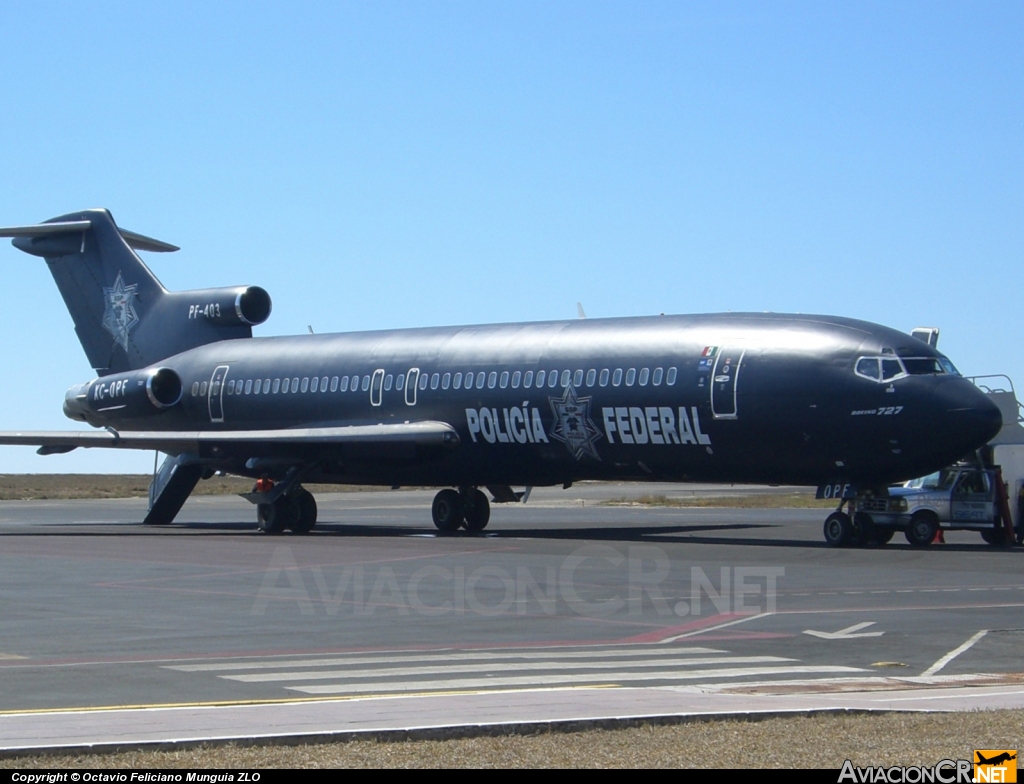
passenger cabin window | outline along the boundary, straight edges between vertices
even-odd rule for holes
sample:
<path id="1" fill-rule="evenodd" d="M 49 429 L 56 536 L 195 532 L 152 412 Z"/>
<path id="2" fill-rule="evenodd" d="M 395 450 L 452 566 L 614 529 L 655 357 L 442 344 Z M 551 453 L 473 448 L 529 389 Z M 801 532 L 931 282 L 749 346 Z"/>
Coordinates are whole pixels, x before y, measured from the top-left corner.
<path id="1" fill-rule="evenodd" d="M 309 389 L 309 377 L 304 377 L 301 381 L 301 392 L 306 393 Z"/>
<path id="2" fill-rule="evenodd" d="M 571 375 L 571 371 L 567 370 L 564 370 L 561 375 L 560 384 L 563 388 L 568 386 L 570 379 Z"/>
<path id="3" fill-rule="evenodd" d="M 586 381 L 587 387 L 593 387 L 596 382 L 597 373 L 595 369 L 590 369 L 587 372 Z"/>
<path id="4" fill-rule="evenodd" d="M 609 382 L 609 377 L 610 371 L 606 368 L 600 371 L 600 375 L 599 384 L 602 387 L 606 387 Z"/>
<path id="5" fill-rule="evenodd" d="M 668 369 L 666 376 L 666 385 L 671 386 L 675 384 L 677 379 L 677 368 L 673 367 Z"/>
<path id="6" fill-rule="evenodd" d="M 420 376 L 419 383 L 419 390 L 422 391 L 426 390 L 429 380 L 428 374 L 424 373 Z"/>
<path id="7" fill-rule="evenodd" d="M 487 381 L 487 385 L 490 390 L 496 387 L 497 381 L 497 375 L 496 371 L 491 371 L 488 375 Z"/>
<path id="8" fill-rule="evenodd" d="M 521 377 L 521 372 L 517 370 L 513 372 L 511 380 L 511 385 L 513 389 L 518 389 L 520 385 Z"/>
<path id="9" fill-rule="evenodd" d="M 508 386 L 509 378 L 509 371 L 503 371 L 500 376 L 499 381 L 499 387 L 503 389 Z"/>
<path id="10" fill-rule="evenodd" d="M 199 382 L 194 382 L 192 386 L 192 395 L 196 397 L 199 393 Z"/>
<path id="11" fill-rule="evenodd" d="M 331 379 L 330 392 L 336 392 L 338 388 L 339 382 L 339 377 L 335 376 Z"/>
<path id="12" fill-rule="evenodd" d="M 635 368 L 631 368 L 626 372 L 625 381 L 626 385 L 630 387 L 634 385 L 636 377 L 636 372 Z"/>
<path id="13" fill-rule="evenodd" d="M 349 376 L 343 376 L 340 380 L 340 386 L 339 388 L 341 392 L 347 392 L 349 387 Z"/>
<path id="14" fill-rule="evenodd" d="M 548 377 L 548 388 L 554 388 L 558 383 L 558 371 L 553 370 L 549 372 Z"/>
<path id="15" fill-rule="evenodd" d="M 652 380 L 652 384 L 655 386 L 660 386 L 662 382 L 663 378 L 663 368 L 659 367 L 654 369 Z"/>
<path id="16" fill-rule="evenodd" d="M 313 377 L 311 381 L 310 391 L 316 393 L 319 389 L 319 377 Z"/>
<path id="17" fill-rule="evenodd" d="M 394 378 L 392 374 L 386 374 L 384 381 L 384 391 L 391 391 L 394 382 Z"/>
<path id="18" fill-rule="evenodd" d="M 648 382 L 649 376 L 649 369 L 645 367 L 639 371 L 638 384 L 641 386 L 646 386 Z"/>
<path id="19" fill-rule="evenodd" d="M 616 368 L 614 372 L 612 378 L 612 385 L 616 387 L 620 386 L 622 382 L 623 376 L 623 370 L 620 368 Z"/>
<path id="20" fill-rule="evenodd" d="M 431 390 L 436 390 L 440 383 L 440 375 L 437 373 L 433 373 L 430 380 L 430 386 Z"/>
<path id="21" fill-rule="evenodd" d="M 534 376 L 534 371 L 530 370 L 525 372 L 523 379 L 523 388 L 530 388 L 533 382 Z"/>
<path id="22" fill-rule="evenodd" d="M 402 391 L 404 387 L 405 381 L 405 374 L 398 374 L 395 381 L 395 389 L 398 391 Z"/>
<path id="23" fill-rule="evenodd" d="M 481 390 L 484 386 L 485 380 L 485 374 L 484 370 L 477 373 L 476 380 L 476 388 Z"/>
<path id="24" fill-rule="evenodd" d="M 248 379 L 245 383 L 245 394 L 248 395 L 252 392 L 253 384 L 253 379 Z"/>
<path id="25" fill-rule="evenodd" d="M 463 376 L 462 372 L 456 372 L 453 379 L 453 389 L 457 390 L 461 388 Z"/>
<path id="26" fill-rule="evenodd" d="M 536 377 L 536 387 L 540 388 L 544 386 L 546 371 L 542 370 L 538 370 Z"/>
<path id="27" fill-rule="evenodd" d="M 573 376 L 573 386 L 578 387 L 582 386 L 583 380 L 583 370 L 576 370 Z"/>
<path id="28" fill-rule="evenodd" d="M 276 377 L 273 381 L 272 394 L 278 394 L 280 390 L 281 386 L 281 380 Z"/>

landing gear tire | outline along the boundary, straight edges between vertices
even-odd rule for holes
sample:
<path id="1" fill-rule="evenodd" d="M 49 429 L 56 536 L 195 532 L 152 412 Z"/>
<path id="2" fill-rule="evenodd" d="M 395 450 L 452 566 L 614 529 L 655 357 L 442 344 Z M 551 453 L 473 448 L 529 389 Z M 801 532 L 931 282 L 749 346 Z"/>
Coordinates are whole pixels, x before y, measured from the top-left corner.
<path id="1" fill-rule="evenodd" d="M 924 547 L 931 544 L 938 529 L 938 523 L 932 515 L 919 513 L 913 516 L 909 527 L 905 533 L 906 540 L 913 546 L 918 547 Z"/>
<path id="2" fill-rule="evenodd" d="M 895 534 L 895 530 L 891 528 L 874 527 L 874 528 L 871 534 L 871 542 L 876 545 L 883 546 L 889 543 Z"/>
<path id="3" fill-rule="evenodd" d="M 299 516 L 299 509 L 293 498 L 286 496 L 281 496 L 272 503 L 262 504 L 257 505 L 257 521 L 260 530 L 267 534 L 280 534 L 295 524 Z"/>
<path id="4" fill-rule="evenodd" d="M 445 489 L 437 493 L 432 504 L 432 513 L 433 521 L 438 530 L 447 533 L 453 532 L 459 529 L 463 522 L 463 499 L 459 493 L 451 489 Z"/>
<path id="5" fill-rule="evenodd" d="M 314 496 L 308 491 L 301 487 L 296 493 L 293 493 L 293 498 L 298 510 L 298 514 L 296 522 L 291 525 L 292 532 L 298 534 L 308 534 L 316 524 L 318 511 L 316 502 Z"/>
<path id="6" fill-rule="evenodd" d="M 477 532 L 484 530 L 489 522 L 490 512 L 489 502 L 485 494 L 480 489 L 473 489 L 463 493 L 463 497 L 465 526 L 468 531 Z"/>
<path id="7" fill-rule="evenodd" d="M 862 512 L 856 512 L 853 517 L 852 536 L 851 534 L 850 545 L 863 547 L 873 542 L 874 523 L 870 515 Z"/>
<path id="8" fill-rule="evenodd" d="M 987 529 L 980 531 L 981 536 L 986 543 L 993 546 L 1004 546 L 1008 544 L 1007 538 L 1005 534 L 1005 530 L 1001 527 L 997 528 Z"/>
<path id="9" fill-rule="evenodd" d="M 834 512 L 827 517 L 824 524 L 823 531 L 825 540 L 828 546 L 833 547 L 843 547 L 849 544 L 853 535 L 853 525 L 848 515 L 842 512 Z"/>

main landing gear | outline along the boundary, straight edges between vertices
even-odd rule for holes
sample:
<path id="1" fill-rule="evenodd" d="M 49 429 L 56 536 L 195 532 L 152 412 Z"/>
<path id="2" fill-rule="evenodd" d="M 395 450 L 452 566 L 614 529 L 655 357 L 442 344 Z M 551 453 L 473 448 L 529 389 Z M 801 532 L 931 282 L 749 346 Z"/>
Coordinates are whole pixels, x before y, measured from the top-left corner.
<path id="1" fill-rule="evenodd" d="M 481 531 L 488 525 L 490 513 L 490 504 L 485 494 L 477 488 L 464 487 L 458 490 L 444 489 L 436 494 L 432 507 L 432 515 L 435 526 L 442 532 L 453 532 L 464 526 L 468 531 L 475 532 Z"/>
<path id="2" fill-rule="evenodd" d="M 289 493 L 281 495 L 271 503 L 262 503 L 257 505 L 257 520 L 260 530 L 268 534 L 281 534 L 287 529 L 296 534 L 305 534 L 311 531 L 317 521 L 317 507 L 314 497 L 310 492 L 299 486 Z"/>
<path id="3" fill-rule="evenodd" d="M 831 547 L 861 547 L 871 545 L 885 545 L 890 541 L 893 535 L 893 530 L 874 526 L 871 516 L 863 512 L 856 512 L 852 514 L 842 511 L 842 504 L 839 509 L 828 516 L 824 523 L 823 531 L 826 544 Z M 850 504 L 851 511 L 854 504 Z"/>

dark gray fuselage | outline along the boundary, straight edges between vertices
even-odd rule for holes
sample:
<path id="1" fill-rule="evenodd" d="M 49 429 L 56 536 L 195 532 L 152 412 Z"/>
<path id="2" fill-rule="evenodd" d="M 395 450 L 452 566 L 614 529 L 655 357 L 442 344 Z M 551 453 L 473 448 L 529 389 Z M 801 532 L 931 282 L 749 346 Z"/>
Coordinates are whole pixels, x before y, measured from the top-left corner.
<path id="1" fill-rule="evenodd" d="M 121 430 L 240 430 L 437 420 L 456 427 L 461 442 L 452 450 L 418 452 L 414 447 L 369 449 L 323 446 L 280 455 L 280 469 L 297 461 L 317 464 L 315 481 L 434 486 L 543 485 L 586 479 L 629 479 L 815 485 L 839 480 L 874 486 L 927 474 L 981 446 L 999 429 L 998 410 L 970 382 L 953 373 L 907 375 L 884 382 L 855 375 L 855 363 L 863 356 L 942 357 L 934 349 L 901 332 L 863 321 L 825 316 L 764 314 L 713 314 L 414 329 L 222 341 L 195 348 L 158 363 L 179 373 L 185 390 L 181 403 L 164 412 L 116 425 Z M 225 470 L 253 476 L 278 474 L 274 459 L 256 462 L 241 448 L 214 455 Z"/>

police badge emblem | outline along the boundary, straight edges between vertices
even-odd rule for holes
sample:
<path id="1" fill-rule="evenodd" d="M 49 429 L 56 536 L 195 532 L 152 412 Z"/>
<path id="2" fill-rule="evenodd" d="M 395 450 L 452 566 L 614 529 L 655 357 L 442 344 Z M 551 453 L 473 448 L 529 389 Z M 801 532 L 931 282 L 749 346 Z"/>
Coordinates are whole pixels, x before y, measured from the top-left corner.
<path id="1" fill-rule="evenodd" d="M 552 438 L 562 441 L 578 461 L 585 455 L 600 460 L 594 444 L 602 436 L 589 417 L 591 401 L 591 397 L 577 398 L 573 385 L 569 385 L 561 398 L 548 398 L 554 415 L 553 427 L 550 434 Z"/>
<path id="2" fill-rule="evenodd" d="M 130 330 L 139 322 L 134 306 L 134 301 L 137 296 L 137 284 L 125 286 L 120 270 L 113 286 L 103 288 L 105 308 L 102 320 L 102 325 L 113 337 L 116 344 L 127 352 L 128 346 L 128 338 Z"/>

